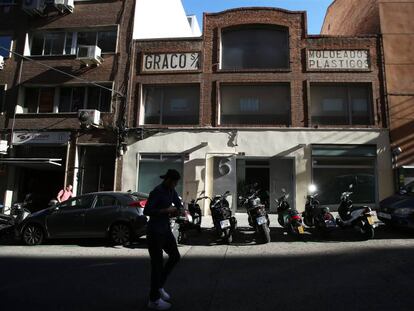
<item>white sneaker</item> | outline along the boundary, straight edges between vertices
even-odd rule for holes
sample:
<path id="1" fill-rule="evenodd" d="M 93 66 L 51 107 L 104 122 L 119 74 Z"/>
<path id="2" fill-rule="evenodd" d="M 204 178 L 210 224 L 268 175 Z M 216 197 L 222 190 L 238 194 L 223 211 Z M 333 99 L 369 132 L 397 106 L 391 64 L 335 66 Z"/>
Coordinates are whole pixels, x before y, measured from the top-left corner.
<path id="1" fill-rule="evenodd" d="M 149 309 L 158 310 L 167 310 L 171 308 L 171 304 L 167 302 L 160 298 L 156 301 L 155 302 L 151 301 L 148 302 L 148 307 Z"/>
<path id="2" fill-rule="evenodd" d="M 163 289 L 165 288 L 161 288 L 160 287 L 159 292 L 161 296 L 161 299 L 165 301 L 169 301 L 171 298 L 171 296 Z"/>

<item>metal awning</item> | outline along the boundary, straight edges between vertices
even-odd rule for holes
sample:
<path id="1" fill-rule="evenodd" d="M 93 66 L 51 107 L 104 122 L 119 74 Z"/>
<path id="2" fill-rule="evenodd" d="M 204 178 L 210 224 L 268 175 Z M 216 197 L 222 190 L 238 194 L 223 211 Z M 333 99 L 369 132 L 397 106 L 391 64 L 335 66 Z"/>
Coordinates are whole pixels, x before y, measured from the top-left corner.
<path id="1" fill-rule="evenodd" d="M 62 159 L 60 158 L 0 158 L 0 164 L 3 164 L 23 167 L 32 168 L 43 168 L 48 169 L 61 167 L 62 165 Z"/>

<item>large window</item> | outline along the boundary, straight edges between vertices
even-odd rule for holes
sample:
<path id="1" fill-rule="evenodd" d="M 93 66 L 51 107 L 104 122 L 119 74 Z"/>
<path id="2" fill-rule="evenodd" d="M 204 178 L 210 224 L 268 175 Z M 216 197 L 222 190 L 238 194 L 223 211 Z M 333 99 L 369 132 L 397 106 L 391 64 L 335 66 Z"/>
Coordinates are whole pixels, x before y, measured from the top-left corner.
<path id="1" fill-rule="evenodd" d="M 102 53 L 110 53 L 116 51 L 116 45 L 117 33 L 116 29 L 109 29 L 111 30 L 96 31 L 62 32 L 41 32 L 32 34 L 30 47 L 31 55 L 72 55 L 76 54 L 77 46 L 82 45 L 96 45 L 100 48 Z"/>
<path id="2" fill-rule="evenodd" d="M 12 46 L 12 37 L 7 35 L 0 35 L 0 47 L 2 47 L 6 49 L 8 49 L 6 50 L 0 48 L 0 56 L 3 56 L 3 58 L 7 58 L 10 56 L 10 52 L 8 50 L 11 50 Z"/>
<path id="3" fill-rule="evenodd" d="M 329 125 L 372 125 L 372 111 L 371 88 L 369 84 L 361 83 L 344 84 L 338 83 L 311 83 L 311 114 L 312 124 Z"/>
<path id="4" fill-rule="evenodd" d="M 313 182 L 319 188 L 319 198 L 322 205 L 331 205 L 334 210 L 338 207 L 340 200 L 340 195 L 349 189 L 349 184 L 353 185 L 353 192 L 352 199 L 355 204 L 374 204 L 376 201 L 376 146 L 334 146 L 313 146 L 312 150 Z"/>
<path id="5" fill-rule="evenodd" d="M 139 166 L 138 187 L 138 191 L 145 193 L 150 193 L 155 187 L 161 183 L 160 176 L 164 174 L 169 169 L 174 169 L 178 171 L 182 176 L 184 159 L 181 155 L 176 155 L 144 154 L 140 156 Z M 183 184 L 181 179 L 177 186 L 177 192 L 182 195 L 183 189 Z"/>
<path id="6" fill-rule="evenodd" d="M 284 69 L 289 68 L 289 38 L 288 29 L 280 27 L 263 25 L 251 25 L 247 27 L 237 28 L 231 28 L 223 30 L 221 41 L 222 48 L 221 63 L 221 69 L 228 70 L 253 69 Z"/>
<path id="7" fill-rule="evenodd" d="M 199 113 L 200 93 L 198 85 L 177 85 L 175 86 L 144 86 L 143 92 L 144 108 L 145 112 L 144 123 L 149 124 L 180 125 L 195 125 L 199 123 Z"/>
<path id="8" fill-rule="evenodd" d="M 228 124 L 265 125 L 286 125 L 290 124 L 290 87 L 288 83 L 271 84 L 259 85 L 254 84 L 238 85 L 222 85 L 220 88 L 220 105 L 221 109 L 220 124 L 224 125 Z"/>
<path id="9" fill-rule="evenodd" d="M 111 100 L 112 93 L 108 90 L 93 86 L 77 86 L 75 87 L 27 87 L 25 90 L 25 97 L 24 112 L 29 113 L 63 113 L 76 112 L 80 109 L 95 109 L 104 112 L 110 112 L 111 108 Z M 111 88 L 110 84 L 101 84 L 107 88 Z"/>

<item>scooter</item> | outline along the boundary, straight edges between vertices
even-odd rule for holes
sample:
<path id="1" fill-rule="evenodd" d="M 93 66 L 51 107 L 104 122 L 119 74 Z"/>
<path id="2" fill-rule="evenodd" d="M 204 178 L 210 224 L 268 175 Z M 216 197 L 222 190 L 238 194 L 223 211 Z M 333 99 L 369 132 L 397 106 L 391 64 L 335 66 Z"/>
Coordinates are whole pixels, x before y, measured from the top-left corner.
<path id="1" fill-rule="evenodd" d="M 325 236 L 329 234 L 333 230 L 337 227 L 336 222 L 334 216 L 330 212 L 329 207 L 321 207 L 319 200 L 317 200 L 318 193 L 317 192 L 317 187 L 314 185 L 310 185 L 308 189 L 308 193 L 307 198 L 305 205 L 305 210 L 302 214 L 303 219 L 306 226 L 311 228 L 315 228 L 321 235 Z"/>
<path id="2" fill-rule="evenodd" d="M 210 204 L 210 208 L 212 216 L 214 227 L 219 238 L 221 238 L 225 243 L 231 244 L 233 239 L 233 234 L 237 227 L 237 222 L 236 217 L 232 216 L 232 212 L 227 198 L 231 192 L 227 191 L 221 195 L 217 195 L 212 198 L 208 198 L 211 200 Z"/>
<path id="3" fill-rule="evenodd" d="M 10 214 L 0 214 L 0 234 L 7 232 L 11 231 L 12 230 L 26 218 L 31 214 L 29 210 L 25 208 L 26 203 L 25 202 L 23 203 L 17 203 L 13 204 L 10 210 Z"/>
<path id="4" fill-rule="evenodd" d="M 288 200 L 289 196 L 285 189 L 282 189 L 282 196 L 278 199 L 274 199 L 277 206 L 278 221 L 281 226 L 286 229 L 288 233 L 295 235 L 302 235 L 305 233 L 303 224 L 302 223 L 302 219 L 299 212 L 295 209 L 290 207 L 290 205 L 287 200 Z"/>
<path id="5" fill-rule="evenodd" d="M 196 230 L 197 232 L 201 233 L 201 228 L 202 214 L 201 209 L 198 203 L 201 200 L 208 198 L 209 197 L 204 196 L 204 190 L 197 199 L 191 201 L 187 206 L 187 208 L 185 208 L 180 211 L 180 215 L 176 217 L 175 222 L 178 226 L 177 231 L 178 229 L 177 242 L 180 243 L 184 243 L 187 239 L 187 232 L 192 230 Z"/>
<path id="6" fill-rule="evenodd" d="M 343 192 L 341 196 L 341 200 L 340 204 L 338 208 L 338 214 L 339 216 L 336 220 L 337 224 L 342 228 L 354 228 L 358 232 L 366 239 L 373 239 L 375 234 L 375 225 L 373 217 L 374 214 L 371 208 L 367 206 L 362 206 L 354 207 L 350 197 L 354 193 L 350 190 L 354 189 L 352 183 L 349 187 L 349 191 Z"/>
<path id="7" fill-rule="evenodd" d="M 248 221 L 250 226 L 255 229 L 256 234 L 258 238 L 264 243 L 268 243 L 271 241 L 270 234 L 270 228 L 269 230 L 270 221 L 264 204 L 261 204 L 261 200 L 258 196 L 259 190 L 251 190 L 252 194 L 247 197 L 240 196 L 239 199 L 242 206 L 246 208 L 248 215 Z"/>

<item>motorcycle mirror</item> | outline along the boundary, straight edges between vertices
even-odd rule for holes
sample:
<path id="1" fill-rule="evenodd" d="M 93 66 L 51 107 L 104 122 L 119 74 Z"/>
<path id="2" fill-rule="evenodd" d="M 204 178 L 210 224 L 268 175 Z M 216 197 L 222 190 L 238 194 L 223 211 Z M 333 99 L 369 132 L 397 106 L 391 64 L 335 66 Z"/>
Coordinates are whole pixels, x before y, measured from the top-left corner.
<path id="1" fill-rule="evenodd" d="M 230 191 L 226 191 L 225 194 L 226 195 L 230 194 Z"/>
<path id="2" fill-rule="evenodd" d="M 399 192 L 401 195 L 404 195 L 408 193 L 406 189 L 402 188 L 401 188 Z"/>
<path id="3" fill-rule="evenodd" d="M 318 190 L 317 189 L 316 185 L 312 184 L 310 185 L 309 185 L 308 189 L 309 193 L 314 193 Z"/>
<path id="4" fill-rule="evenodd" d="M 286 189 L 284 188 L 283 187 L 281 191 L 283 192 L 281 193 L 286 193 Z"/>
<path id="5" fill-rule="evenodd" d="M 354 184 L 350 184 L 349 187 L 350 190 L 352 190 L 354 186 L 352 185 Z"/>
<path id="6" fill-rule="evenodd" d="M 244 198 L 241 196 L 239 196 L 239 200 L 242 200 Z"/>
<path id="7" fill-rule="evenodd" d="M 200 192 L 200 195 L 204 195 L 205 193 L 205 191 L 204 190 Z"/>

